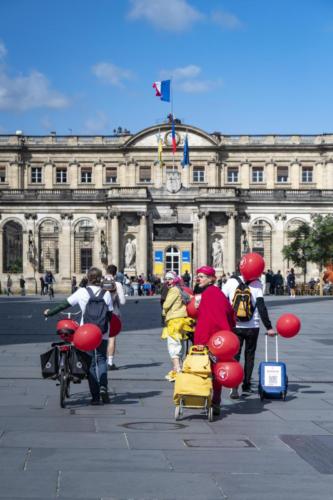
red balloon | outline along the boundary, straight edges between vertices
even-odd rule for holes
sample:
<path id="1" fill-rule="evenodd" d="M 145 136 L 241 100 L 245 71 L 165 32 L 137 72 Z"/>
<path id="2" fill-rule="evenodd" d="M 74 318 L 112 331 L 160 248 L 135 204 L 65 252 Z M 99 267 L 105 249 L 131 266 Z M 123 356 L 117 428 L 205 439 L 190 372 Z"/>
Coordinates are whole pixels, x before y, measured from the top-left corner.
<path id="1" fill-rule="evenodd" d="M 286 338 L 290 338 L 293 337 L 299 333 L 301 326 L 301 321 L 297 316 L 290 313 L 286 313 L 279 317 L 276 325 L 276 329 L 279 335 Z"/>
<path id="2" fill-rule="evenodd" d="M 102 340 L 102 334 L 101 330 L 98 326 L 94 324 L 87 323 L 80 326 L 74 333 L 73 342 L 76 348 L 83 351 L 90 351 L 94 350 L 101 344 Z"/>
<path id="3" fill-rule="evenodd" d="M 249 281 L 254 280 L 260 277 L 264 270 L 265 266 L 265 262 L 263 258 L 260 254 L 256 253 L 248 253 L 243 256 L 240 263 L 240 271 L 245 281 Z"/>
<path id="4" fill-rule="evenodd" d="M 195 319 L 196 318 L 198 317 L 198 310 L 195 306 L 195 297 L 193 297 L 190 302 L 186 305 L 187 313 L 188 316 Z"/>
<path id="5" fill-rule="evenodd" d="M 74 334 L 75 331 L 79 328 L 79 324 L 75 321 L 70 319 L 65 319 L 58 321 L 56 327 L 57 334 L 62 335 L 69 335 Z"/>
<path id="6" fill-rule="evenodd" d="M 217 363 L 213 365 L 213 371 L 215 379 L 222 385 L 228 388 L 234 388 L 241 384 L 244 377 L 244 373 L 242 365 L 238 361 L 232 360 L 234 361 L 222 361 Z"/>
<path id="7" fill-rule="evenodd" d="M 237 354 L 239 350 L 240 344 L 238 337 L 234 333 L 230 331 L 223 330 L 215 333 L 209 338 L 208 345 L 209 351 L 221 361 L 227 361 L 233 358 Z"/>
<path id="8" fill-rule="evenodd" d="M 120 319 L 118 315 L 112 314 L 112 316 L 110 322 L 109 337 L 113 337 L 117 336 L 120 332 L 122 327 L 122 324 Z"/>

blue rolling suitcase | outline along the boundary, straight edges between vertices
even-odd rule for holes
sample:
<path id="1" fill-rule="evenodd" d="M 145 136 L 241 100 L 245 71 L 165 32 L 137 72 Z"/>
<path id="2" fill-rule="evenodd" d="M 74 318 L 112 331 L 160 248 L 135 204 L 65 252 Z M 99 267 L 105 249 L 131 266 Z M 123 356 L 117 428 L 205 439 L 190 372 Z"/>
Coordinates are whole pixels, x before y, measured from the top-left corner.
<path id="1" fill-rule="evenodd" d="M 258 391 L 261 400 L 268 399 L 280 399 L 285 400 L 286 398 L 288 386 L 288 380 L 285 363 L 278 361 L 278 336 L 275 334 L 276 357 L 276 361 L 268 361 L 268 336 L 266 333 L 265 338 L 265 362 L 261 362 L 259 366 L 259 380 Z"/>

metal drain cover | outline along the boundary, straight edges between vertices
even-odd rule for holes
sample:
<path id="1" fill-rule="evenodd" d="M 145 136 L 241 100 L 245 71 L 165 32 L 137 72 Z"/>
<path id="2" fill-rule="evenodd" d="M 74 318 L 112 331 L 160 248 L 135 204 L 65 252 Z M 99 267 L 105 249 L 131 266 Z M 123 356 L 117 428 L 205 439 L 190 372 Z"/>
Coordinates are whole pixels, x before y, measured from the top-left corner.
<path id="1" fill-rule="evenodd" d="M 128 429 L 147 431 L 169 431 L 186 428 L 187 426 L 183 424 L 179 423 L 164 422 L 148 421 L 141 422 L 132 422 L 119 425 Z"/>
<path id="2" fill-rule="evenodd" d="M 256 448 L 254 443 L 247 439 L 235 439 L 215 438 L 211 436 L 208 436 L 204 439 L 187 439 L 183 440 L 186 446 L 192 448 L 243 448 L 241 449 L 248 448 Z"/>

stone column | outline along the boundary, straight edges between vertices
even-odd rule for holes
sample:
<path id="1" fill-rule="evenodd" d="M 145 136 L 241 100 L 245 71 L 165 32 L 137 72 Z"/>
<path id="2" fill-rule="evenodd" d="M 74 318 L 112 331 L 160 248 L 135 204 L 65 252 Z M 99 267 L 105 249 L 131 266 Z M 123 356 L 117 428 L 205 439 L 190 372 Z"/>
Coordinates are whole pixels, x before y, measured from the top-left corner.
<path id="1" fill-rule="evenodd" d="M 244 189 L 249 189 L 250 185 L 250 170 L 251 164 L 247 161 L 246 161 L 240 165 L 240 176 L 241 188 Z"/>
<path id="2" fill-rule="evenodd" d="M 234 212 L 230 212 L 226 215 L 228 215 L 228 272 L 231 273 L 235 271 L 236 269 L 236 240 L 235 242 L 236 234 L 236 226 L 235 221 L 237 214 Z"/>
<path id="3" fill-rule="evenodd" d="M 314 167 L 313 174 L 313 180 L 316 185 L 317 190 L 318 189 L 326 189 L 325 176 L 326 178 L 326 162 L 322 160 L 323 161 L 316 162 Z"/>
<path id="4" fill-rule="evenodd" d="M 291 187 L 293 189 L 297 189 L 297 191 L 300 187 L 300 186 L 301 164 L 299 163 L 297 159 L 295 159 L 290 165 L 290 173 L 289 171 Z"/>
<path id="5" fill-rule="evenodd" d="M 283 260 L 282 249 L 284 245 L 285 236 L 284 227 L 284 223 L 287 217 L 283 214 L 277 214 L 274 216 L 275 222 L 275 226 L 272 232 L 272 267 L 276 273 L 280 269 L 284 275 L 285 274 L 287 262 Z"/>
<path id="6" fill-rule="evenodd" d="M 112 210 L 110 214 L 111 218 L 111 258 L 112 264 L 116 265 L 119 269 L 119 219 L 120 213 L 114 211 L 113 213 Z"/>
<path id="7" fill-rule="evenodd" d="M 54 180 L 54 167 L 53 162 L 49 161 L 45 163 L 44 168 L 43 176 L 44 186 L 45 189 L 51 189 L 53 188 Z"/>
<path id="8" fill-rule="evenodd" d="M 136 268 L 138 275 L 142 274 L 147 278 L 147 266 L 148 250 L 147 245 L 148 247 L 147 228 L 147 213 L 143 212 L 138 213 L 140 218 L 139 239 L 137 247 L 137 253 Z"/>
<path id="9" fill-rule="evenodd" d="M 275 170 L 276 164 L 271 160 L 266 163 L 266 185 L 267 189 L 274 189 L 275 181 Z"/>
<path id="10" fill-rule="evenodd" d="M 163 169 L 166 167 L 162 164 L 161 166 L 158 160 L 153 164 L 152 168 L 154 173 L 153 176 L 154 186 L 157 188 L 161 188 L 163 184 L 163 179 L 162 181 L 163 173 Z"/>
<path id="11" fill-rule="evenodd" d="M 198 215 L 199 219 L 199 260 L 198 265 L 199 267 L 205 265 L 207 265 L 207 220 L 208 212 L 202 211 L 200 211 Z"/>
<path id="12" fill-rule="evenodd" d="M 185 188 L 189 188 L 191 183 L 191 171 L 193 167 L 190 166 L 192 165 L 187 165 L 189 166 L 183 167 L 181 173 L 181 179 L 182 183 Z"/>
<path id="13" fill-rule="evenodd" d="M 106 269 L 107 261 L 107 255 L 105 246 L 108 247 L 107 234 L 107 215 L 103 214 L 97 214 L 97 225 L 96 248 L 96 252 L 98 265 L 96 266 L 104 269 L 102 270 Z M 103 250 L 106 254 L 102 261 L 101 254 Z"/>
<path id="14" fill-rule="evenodd" d="M 68 285 L 71 279 L 71 271 L 72 273 L 71 264 L 71 219 L 74 217 L 70 214 L 62 213 L 61 216 L 62 221 L 61 232 L 59 235 L 59 273 L 61 276 L 61 280 Z"/>
<path id="15" fill-rule="evenodd" d="M 326 181 L 325 183 L 326 189 L 333 189 L 333 159 L 331 158 L 329 158 L 326 163 Z"/>
<path id="16" fill-rule="evenodd" d="M 36 222 L 37 216 L 36 214 L 26 213 L 25 217 L 27 221 L 26 230 L 23 230 L 23 272 L 27 282 L 27 289 L 31 292 L 35 293 L 36 289 L 36 285 L 38 285 L 37 278 L 38 280 L 38 240 L 36 228 Z"/>

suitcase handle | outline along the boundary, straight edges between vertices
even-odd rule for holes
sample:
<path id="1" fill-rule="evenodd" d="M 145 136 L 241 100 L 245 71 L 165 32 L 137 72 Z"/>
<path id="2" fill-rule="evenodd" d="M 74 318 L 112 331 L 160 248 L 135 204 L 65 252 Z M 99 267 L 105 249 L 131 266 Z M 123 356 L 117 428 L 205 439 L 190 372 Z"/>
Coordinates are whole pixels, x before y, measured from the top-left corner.
<path id="1" fill-rule="evenodd" d="M 208 354 L 208 350 L 206 346 L 202 345 L 192 345 L 189 350 L 189 354 L 192 355 L 194 354 L 199 355 L 206 355 Z"/>
<path id="2" fill-rule="evenodd" d="M 269 334 L 265 333 L 265 361 L 268 362 L 268 335 Z M 275 334 L 275 345 L 276 357 L 276 361 L 277 363 L 279 359 L 278 352 L 278 336 L 279 335 Z"/>

